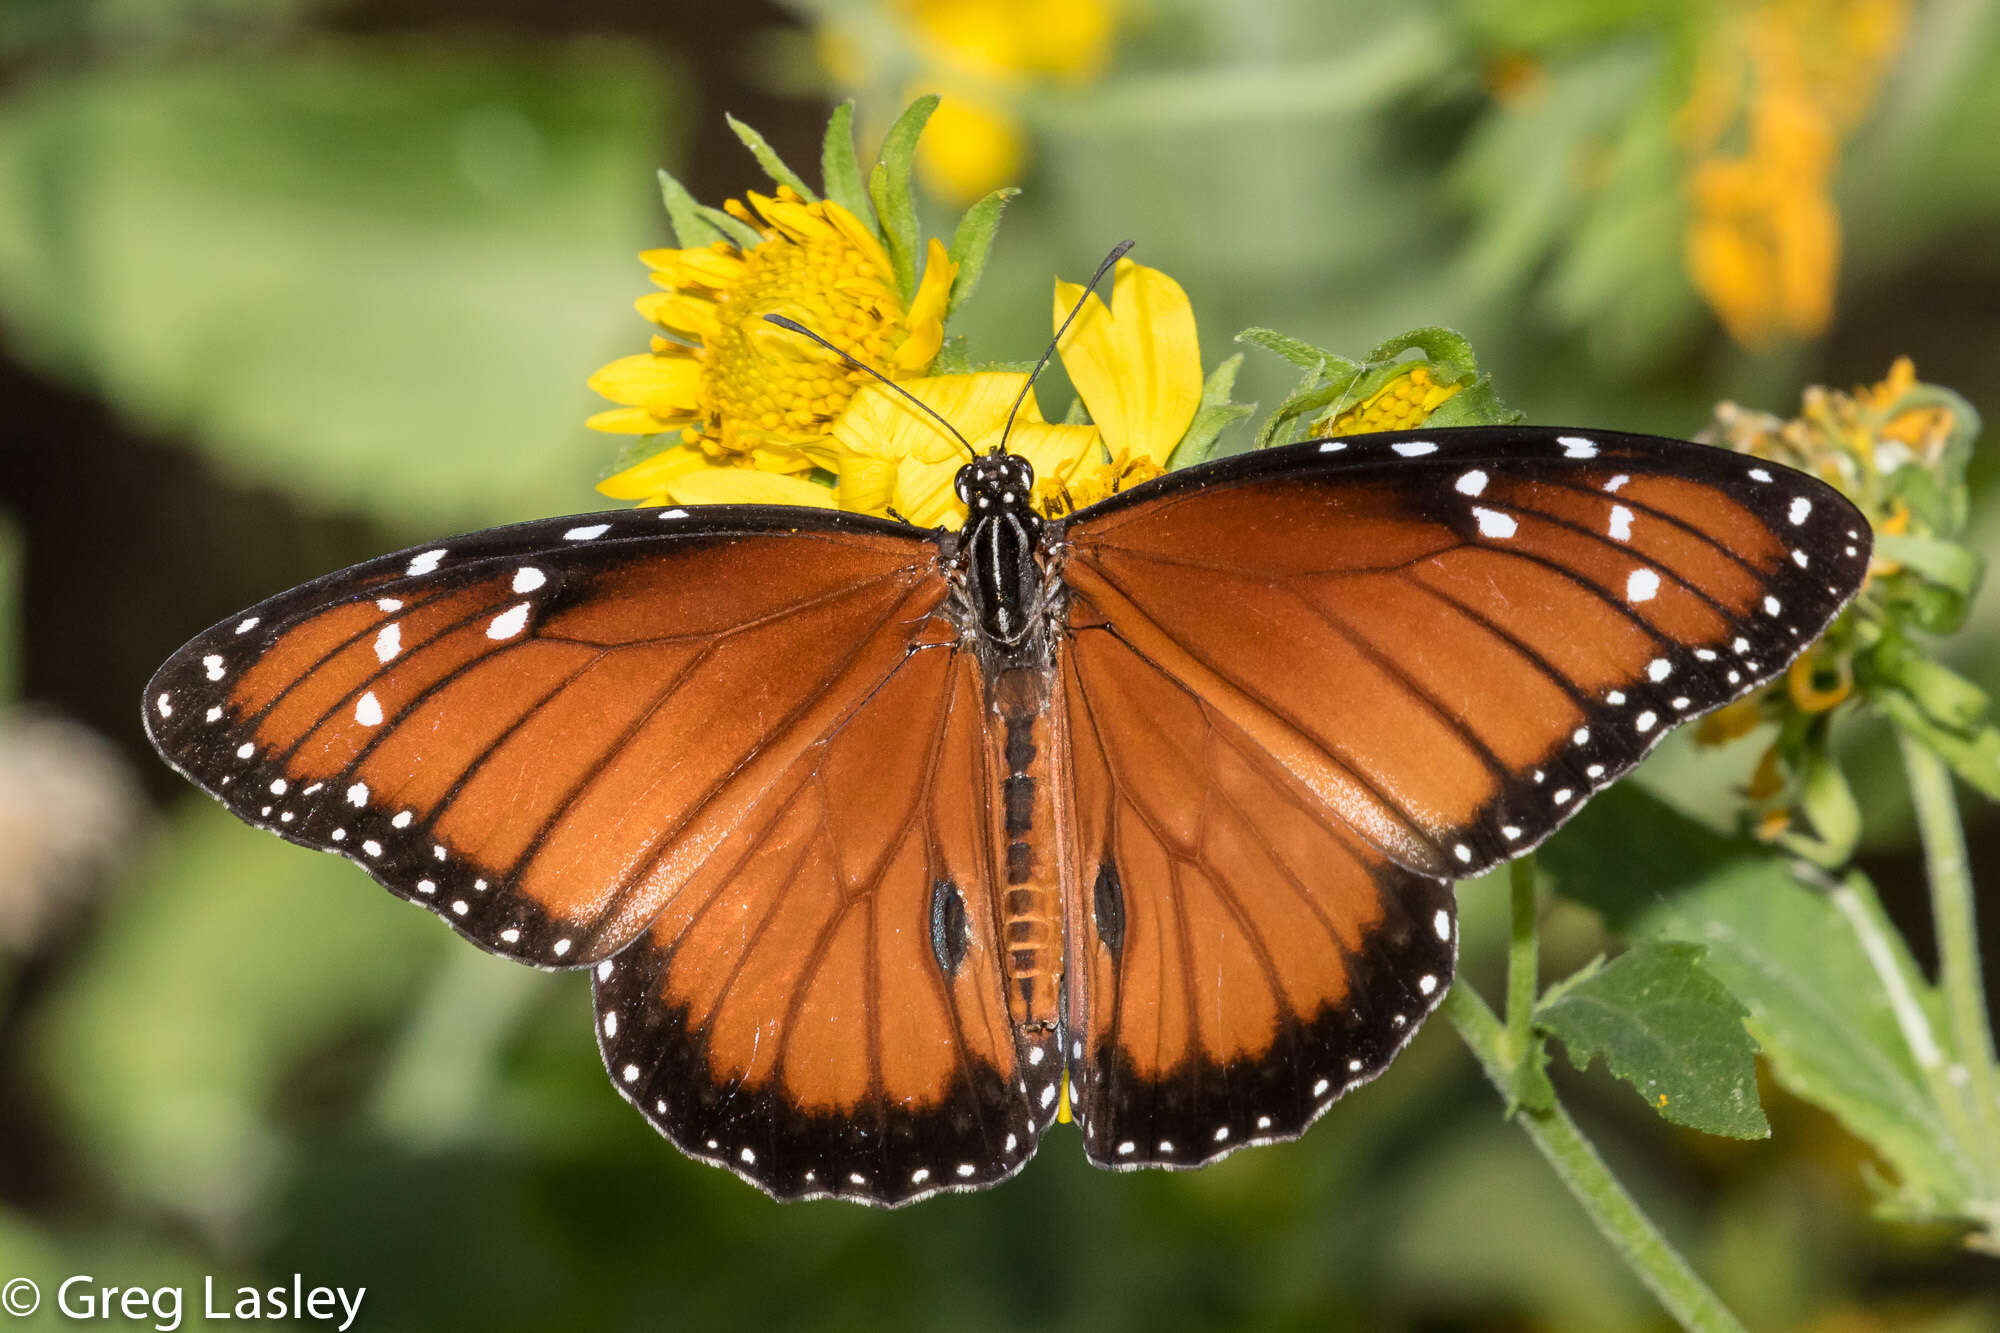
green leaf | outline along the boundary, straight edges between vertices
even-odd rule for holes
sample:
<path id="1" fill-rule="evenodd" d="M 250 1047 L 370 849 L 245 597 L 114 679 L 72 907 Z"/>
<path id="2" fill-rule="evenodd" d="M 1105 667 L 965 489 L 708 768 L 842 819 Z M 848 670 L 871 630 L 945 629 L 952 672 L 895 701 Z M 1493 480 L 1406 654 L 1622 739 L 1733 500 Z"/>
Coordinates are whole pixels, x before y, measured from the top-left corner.
<path id="1" fill-rule="evenodd" d="M 2000 801 L 2000 730 L 1989 724 L 1967 732 L 1938 723 L 1914 697 L 1896 688 L 1877 688 L 1869 697 L 1897 726 L 1945 760 L 1957 775 L 1990 800 Z"/>
<path id="2" fill-rule="evenodd" d="M 648 326 L 631 309 L 647 282 L 633 255 L 634 238 L 667 235 L 642 183 L 680 120 L 656 63 L 633 48 L 492 42 L 458 44 L 411 35 L 410 41 L 282 43 L 254 60 L 196 55 L 134 65 L 68 61 L 0 105 L 0 300 L 11 350 L 50 376 L 86 386 L 128 421 L 184 442 L 234 485 L 277 488 L 315 511 L 375 516 L 412 537 L 603 505 L 589 488 L 611 441 L 581 425 L 602 403 L 583 384 L 596 366 L 644 346 Z"/>
<path id="3" fill-rule="evenodd" d="M 732 238 L 704 214 L 703 208 L 687 189 L 665 169 L 659 169 L 657 176 L 664 203 L 679 246 L 684 249 L 694 249 Z"/>
<path id="4" fill-rule="evenodd" d="M 1009 200 L 1021 192 L 1016 188 L 1004 187 L 989 194 L 968 208 L 960 220 L 948 249 L 948 256 L 957 267 L 946 310 L 947 319 L 973 294 L 983 274 L 1001 216 Z"/>
<path id="5" fill-rule="evenodd" d="M 1975 550 L 1951 541 L 1915 535 L 1878 534 L 1875 539 L 1875 555 L 1915 570 L 1929 580 L 1944 586 L 1962 597 L 1969 598 L 1975 594 L 1982 579 L 1984 561 Z"/>
<path id="6" fill-rule="evenodd" d="M 796 172 L 792 170 L 759 132 L 746 123 L 725 112 L 725 121 L 729 127 L 751 152 L 768 176 L 779 185 L 788 186 L 808 202 L 816 202 L 819 197 Z"/>
<path id="7" fill-rule="evenodd" d="M 1426 419 L 1425 424 L 1441 427 L 1514 424 L 1524 420 L 1524 413 L 1505 404 L 1493 389 L 1490 376 L 1481 376 L 1477 381 L 1442 403 Z"/>
<path id="8" fill-rule="evenodd" d="M 1225 427 L 1254 413 L 1254 405 L 1234 403 L 1229 399 L 1245 356 L 1239 352 L 1221 362 L 1205 381 L 1201 400 L 1194 418 L 1168 459 L 1167 470 L 1175 470 L 1207 461 L 1213 455 L 1215 442 Z"/>
<path id="9" fill-rule="evenodd" d="M 854 100 L 848 99 L 836 106 L 828 121 L 822 148 L 822 179 L 826 197 L 845 208 L 871 229 L 876 229 L 875 214 L 858 164 L 853 138 Z"/>
<path id="10" fill-rule="evenodd" d="M 1454 330 L 1437 326 L 1426 326 L 1407 331 L 1383 342 L 1369 352 L 1364 361 L 1371 366 L 1387 365 L 1398 360 L 1405 351 L 1416 350 L 1421 351 L 1433 371 L 1433 378 L 1442 384 L 1461 383 L 1476 373 L 1476 362 L 1468 340 Z"/>
<path id="11" fill-rule="evenodd" d="M 1342 390 L 1338 384 L 1328 384 L 1324 381 L 1323 366 L 1317 364 L 1308 370 L 1293 390 L 1272 412 L 1258 432 L 1253 442 L 1254 450 L 1292 442 L 1292 428 L 1300 417 L 1331 401 Z"/>
<path id="12" fill-rule="evenodd" d="M 961 335 L 949 335 L 945 339 L 928 372 L 933 375 L 946 375 L 970 373 L 972 368 L 965 338 Z"/>
<path id="13" fill-rule="evenodd" d="M 935 93 L 915 99 L 889 129 L 869 179 L 869 189 L 903 301 L 907 305 L 915 292 L 915 268 L 920 236 L 911 190 L 912 165 L 916 143 L 940 99 Z"/>
<path id="14" fill-rule="evenodd" d="M 1239 332 L 1234 339 L 1238 342 L 1247 342 L 1276 354 L 1300 368 L 1317 371 L 1328 365 L 1344 365 L 1358 372 L 1362 367 L 1357 363 L 1273 329 L 1252 326 Z"/>
<path id="15" fill-rule="evenodd" d="M 1906 1215 L 1957 1218 L 1976 1178 L 1929 1089 L 1918 1055 L 1934 1060 L 1942 1011 L 1897 934 L 1877 926 L 1848 888 L 1829 894 L 1800 883 L 1784 860 L 1752 842 L 1718 836 L 1628 783 L 1595 797 L 1539 855 L 1557 890 L 1602 912 L 1612 928 L 1635 940 L 1680 940 L 1705 946 L 1704 966 L 1749 1011 L 1748 1027 L 1776 1080 L 1794 1094 L 1823 1108 L 1874 1149 L 1896 1175 L 1893 1207 Z"/>
<path id="16" fill-rule="evenodd" d="M 1860 841 L 1862 826 L 1861 810 L 1843 773 L 1821 744 L 1806 747 L 1801 758 L 1802 772 L 1798 802 L 1811 826 L 1812 836 L 1793 831 L 1780 835 L 1780 846 L 1831 871 L 1849 863 Z"/>
<path id="17" fill-rule="evenodd" d="M 1611 1072 L 1631 1085 L 1666 1120 L 1705 1132 L 1739 1138 L 1767 1138 L 1770 1129 L 1758 1102 L 1755 1065 L 1756 1046 L 1744 1028 L 1745 1010 L 1701 964 L 1703 946 L 1680 942 L 1642 942 L 1606 966 L 1589 970 L 1552 991 L 1534 1012 L 1537 1027 L 1561 1040 L 1579 1070 L 1600 1054 Z"/>
<path id="18" fill-rule="evenodd" d="M 375 887 L 359 869 L 337 858 L 313 855 L 241 824 L 205 798 L 189 793 L 178 803 L 85 950 L 73 960 L 36 1033 L 35 1054 L 67 1128 L 122 1191 L 145 1205 L 219 1226 L 238 1225 L 282 1175 L 293 1143 L 281 1115 L 285 1094 L 322 1057 L 396 1024 L 450 936 Z"/>
<path id="19" fill-rule="evenodd" d="M 705 205 L 696 205 L 699 215 L 721 231 L 726 239 L 745 250 L 753 248 L 765 239 L 755 226 L 719 208 Z"/>

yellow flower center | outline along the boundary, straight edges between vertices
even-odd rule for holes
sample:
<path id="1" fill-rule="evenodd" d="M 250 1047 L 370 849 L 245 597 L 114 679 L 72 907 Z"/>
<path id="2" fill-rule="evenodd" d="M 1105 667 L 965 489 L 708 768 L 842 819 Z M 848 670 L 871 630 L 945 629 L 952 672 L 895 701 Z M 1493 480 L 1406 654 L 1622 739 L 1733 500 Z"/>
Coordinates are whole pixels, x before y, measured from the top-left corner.
<path id="1" fill-rule="evenodd" d="M 821 436 L 867 378 L 797 334 L 770 324 L 765 317 L 774 313 L 795 320 L 871 366 L 886 367 L 906 336 L 900 303 L 881 264 L 839 233 L 801 237 L 772 227 L 763 242 L 743 252 L 742 274 L 717 295 L 714 331 L 705 337 L 699 404 L 711 452 L 741 453 L 760 446 L 805 444 Z"/>
<path id="2" fill-rule="evenodd" d="M 1406 373 L 1396 376 L 1362 403 L 1316 422 L 1313 433 L 1339 435 L 1383 432 L 1417 428 L 1442 404 L 1460 391 L 1461 385 L 1436 383 L 1426 365 L 1415 362 Z"/>

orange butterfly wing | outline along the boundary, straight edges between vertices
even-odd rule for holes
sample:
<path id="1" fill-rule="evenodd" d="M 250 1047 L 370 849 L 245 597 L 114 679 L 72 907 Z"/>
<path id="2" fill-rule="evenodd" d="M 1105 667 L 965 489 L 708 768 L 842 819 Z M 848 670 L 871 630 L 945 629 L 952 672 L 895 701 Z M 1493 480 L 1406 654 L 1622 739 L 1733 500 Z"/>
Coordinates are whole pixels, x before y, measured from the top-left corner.
<path id="1" fill-rule="evenodd" d="M 147 689 L 147 726 L 162 754 L 241 817 L 299 843 L 342 854 L 485 949 L 547 968 L 597 964 L 603 1044 L 614 1082 L 681 1145 L 783 1195 L 834 1190 L 886 1202 L 1009 1174 L 1031 1153 L 1036 1132 L 1009 1027 L 995 948 L 977 681 L 939 610 L 949 590 L 932 540 L 901 525 L 807 511 L 706 510 L 607 514 L 499 529 L 370 562 L 285 593 L 198 637 L 170 659 Z M 877 1152 L 906 1152 L 935 1172 L 921 1179 L 872 1158 L 865 1186 L 826 1128 L 831 1116 Z M 837 1180 L 802 1163 L 822 1150 L 843 1166 Z M 727 1155 L 706 1145 L 727 1125 Z"/>
<path id="2" fill-rule="evenodd" d="M 689 1153 L 728 1165 L 781 1198 L 840 1196 L 898 1205 L 949 1188 L 978 1188 L 1014 1174 L 1032 1154 L 1048 1118 L 1024 1083 L 1001 980 L 992 846 L 985 829 L 994 789 L 982 728 L 983 690 L 973 658 L 941 636 L 903 665 L 784 775 L 631 950 L 598 966 L 597 998 L 605 1059 L 621 1091 Z M 1054 1088 L 1045 1072 L 1033 1090 L 1051 1107 Z"/>
<path id="3" fill-rule="evenodd" d="M 1865 521 L 1838 492 L 1804 475 L 1725 451 L 1648 437 L 1481 428 L 1315 442 L 1179 472 L 1078 513 L 1064 534 L 1070 629 L 1063 665 L 1075 813 L 1071 822 L 1071 1011 L 1082 1020 L 1070 1053 L 1092 1156 L 1108 1165 L 1189 1164 L 1256 1137 L 1295 1133 L 1339 1089 L 1376 1071 L 1450 981 L 1447 878 L 1476 873 L 1531 848 L 1675 726 L 1779 673 L 1859 587 L 1871 547 Z M 1106 866 L 1117 884 L 1113 929 L 1104 922 Z"/>

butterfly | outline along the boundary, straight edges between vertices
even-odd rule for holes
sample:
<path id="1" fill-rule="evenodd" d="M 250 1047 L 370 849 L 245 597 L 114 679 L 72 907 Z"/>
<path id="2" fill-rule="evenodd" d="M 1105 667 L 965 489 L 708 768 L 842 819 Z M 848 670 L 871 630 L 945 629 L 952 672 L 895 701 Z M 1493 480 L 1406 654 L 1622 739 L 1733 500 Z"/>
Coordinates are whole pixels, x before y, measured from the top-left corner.
<path id="1" fill-rule="evenodd" d="M 972 458 L 956 477 L 968 520 L 954 531 L 820 509 L 742 506 L 632 510 L 501 527 L 382 557 L 283 592 L 193 638 L 158 670 L 143 701 L 149 736 L 167 761 L 249 823 L 352 861 L 486 951 L 540 967 L 591 969 L 600 1052 L 615 1087 L 677 1146 L 784 1199 L 828 1196 L 884 1205 L 993 1184 L 1018 1172 L 1071 1098 L 1089 1160 L 1106 1168 L 1197 1167 L 1243 1146 L 1296 1137 L 1339 1097 L 1384 1070 L 1451 985 L 1458 943 L 1453 884 L 1530 850 L 1676 726 L 1778 675 L 1860 588 L 1872 549 L 1866 521 L 1829 485 L 1770 462 L 1682 441 L 1607 432 L 1488 426 L 1307 441 L 1175 471 L 1057 520 L 1037 515 L 1028 460 L 1003 451 Z"/>

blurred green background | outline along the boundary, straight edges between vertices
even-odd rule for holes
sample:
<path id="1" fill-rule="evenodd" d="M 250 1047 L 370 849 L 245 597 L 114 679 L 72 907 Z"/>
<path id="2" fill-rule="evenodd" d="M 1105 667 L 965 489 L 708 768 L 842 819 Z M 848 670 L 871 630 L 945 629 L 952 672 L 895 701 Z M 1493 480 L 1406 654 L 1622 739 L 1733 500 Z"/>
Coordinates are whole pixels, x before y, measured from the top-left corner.
<path id="1" fill-rule="evenodd" d="M 587 984 L 489 960 L 372 887 L 359 871 L 247 830 L 174 778 L 143 744 L 137 694 L 150 670 L 192 632 L 289 583 L 432 534 L 592 507 L 617 443 L 584 430 L 590 370 L 641 345 L 639 248 L 670 243 L 652 172 L 665 165 L 708 203 L 768 185 L 722 121 L 731 111 L 807 167 L 832 100 L 859 97 L 864 152 L 910 94 L 948 94 L 921 165 L 940 227 L 970 193 L 1020 183 L 980 294 L 958 325 L 982 357 L 1032 357 L 1046 338 L 1051 275 L 1080 276 L 1120 237 L 1188 288 L 1211 365 L 1254 323 L 1357 354 L 1412 324 L 1457 326 L 1528 419 L 1690 435 L 1723 397 L 1790 415 L 1805 384 L 1875 381 L 1899 354 L 2000 419 L 2000 14 L 1978 1 L 1642 6 L 1623 0 L 1433 0 L 1390 9 L 1335 0 L 675 4 L 645 0 L 3 0 L 0 25 L 0 1279 L 89 1273 L 115 1285 L 319 1283 L 369 1288 L 359 1327 L 1645 1329 L 1665 1319 L 1559 1188 L 1442 1023 L 1299 1143 L 1250 1151 L 1195 1175 L 1095 1173 L 1064 1128 L 1016 1182 L 886 1215 L 831 1203 L 783 1207 L 670 1149 L 607 1088 L 588 1028 Z M 1557 1071 L 1565 1098 L 1652 1214 L 1754 1329 L 2000 1329 L 2000 1264 L 1868 1214 L 1866 1152 L 1822 1114 L 1767 1087 L 1775 1138 L 1748 1146 L 1672 1131 L 1603 1074 Z M 1883 737 L 1846 737 L 1870 826 L 1866 864 L 1922 955 L 1929 935 L 1912 835 Z M 1699 754 L 1677 742 L 1639 778 L 1694 812 L 1719 817 L 1759 746 Z M 1493 994 L 1503 909 L 1494 885 L 1465 887 L 1465 973 Z M 2000 599 L 1989 594 L 1950 656 L 1988 688 L 2000 687 Z M 1546 924 L 1551 976 L 1605 945 L 1592 917 L 1558 904 Z M 1996 449 L 1974 464 L 1980 545 L 2000 555 Z M 1967 798 L 1976 873 L 2000 885 L 2000 819 Z M 1274 404 L 1294 372 L 1254 352 L 1236 396 Z M 1987 959 L 2000 959 L 2000 900 L 1987 900 Z"/>

